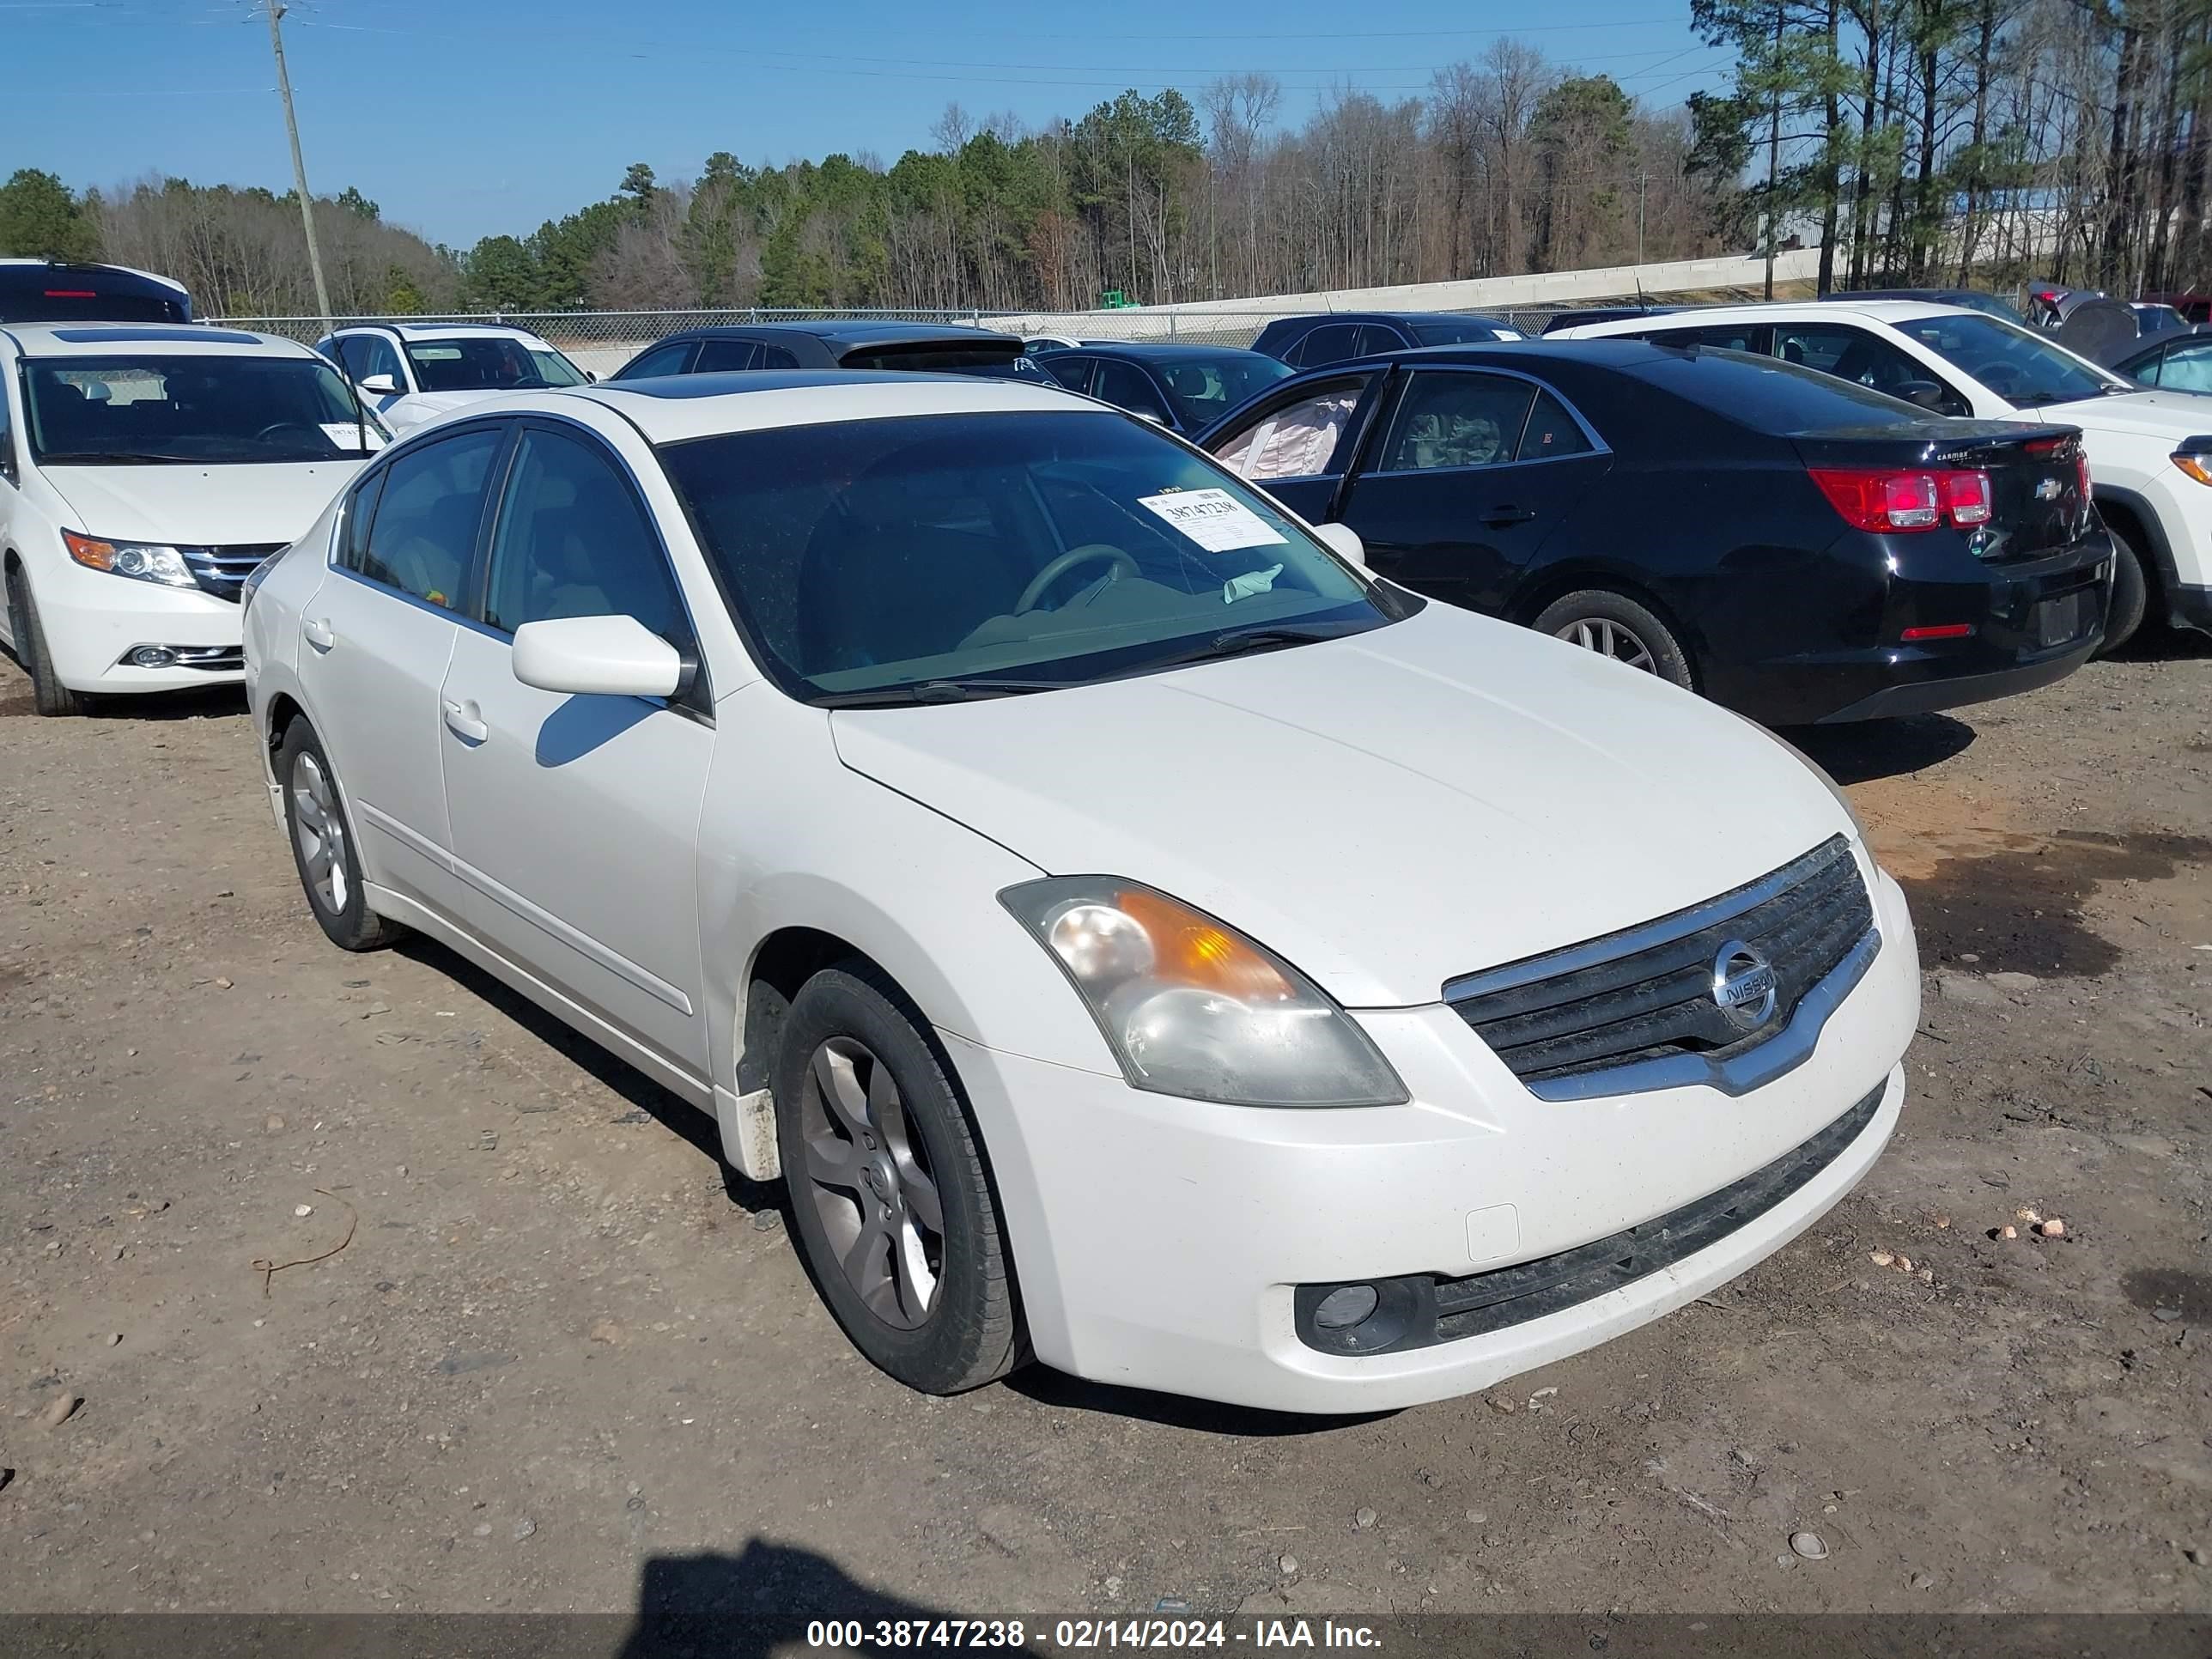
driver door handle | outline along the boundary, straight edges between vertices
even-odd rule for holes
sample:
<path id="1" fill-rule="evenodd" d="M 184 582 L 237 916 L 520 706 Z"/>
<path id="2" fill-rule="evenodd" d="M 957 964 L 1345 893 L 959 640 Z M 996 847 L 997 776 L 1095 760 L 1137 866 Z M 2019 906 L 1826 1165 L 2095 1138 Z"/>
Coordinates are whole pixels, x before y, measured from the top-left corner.
<path id="1" fill-rule="evenodd" d="M 481 718 L 478 705 L 474 702 L 461 702 L 452 700 L 444 700 L 442 705 L 445 725 L 454 735 L 470 743 L 482 743 L 489 738 L 489 726 Z"/>
<path id="2" fill-rule="evenodd" d="M 307 643 L 318 652 L 328 652 L 336 643 L 337 635 L 325 620 L 302 620 L 301 635 Z"/>
<path id="3" fill-rule="evenodd" d="M 1538 515 L 1534 510 L 1510 504 L 1492 506 L 1482 517 L 1480 521 L 1487 526 L 1504 527 L 1533 520 Z"/>

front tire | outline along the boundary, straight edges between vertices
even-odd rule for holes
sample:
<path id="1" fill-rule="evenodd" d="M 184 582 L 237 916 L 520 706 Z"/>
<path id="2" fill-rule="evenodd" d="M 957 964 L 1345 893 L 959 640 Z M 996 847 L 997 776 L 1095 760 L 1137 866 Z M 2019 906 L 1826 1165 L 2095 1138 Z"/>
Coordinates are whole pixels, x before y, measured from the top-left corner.
<path id="1" fill-rule="evenodd" d="M 957 1088 L 909 1002 L 872 966 L 854 960 L 818 973 L 800 989 L 786 1018 L 773 1089 L 780 1150 L 799 1248 L 825 1304 L 857 1349 L 883 1371 L 918 1391 L 945 1395 L 977 1388 L 1013 1370 L 1024 1352 L 1009 1256 L 977 1138 Z"/>
<path id="2" fill-rule="evenodd" d="M 1619 593 L 1601 589 L 1585 589 L 1566 594 L 1546 607 L 1531 623 L 1533 629 L 1644 671 L 1686 690 L 1695 690 L 1695 677 L 1689 654 L 1669 626 L 1645 606 Z"/>
<path id="3" fill-rule="evenodd" d="M 302 888 L 316 921 L 333 944 L 348 951 L 363 951 L 386 947 L 399 935 L 399 927 L 368 908 L 359 862 L 338 781 L 316 733 L 305 717 L 297 717 L 286 728 L 275 767 L 283 791 L 287 829 Z"/>
<path id="4" fill-rule="evenodd" d="M 2100 659 L 2108 656 L 2126 644 L 2138 630 L 2146 615 L 2148 596 L 2148 578 L 2138 551 L 2118 531 L 2107 525 L 2113 551 L 2112 584 L 2105 635 L 2094 655 Z"/>
<path id="5" fill-rule="evenodd" d="M 27 582 L 18 568 L 10 567 L 6 574 L 6 599 L 17 659 L 31 680 L 35 713 L 44 716 L 70 717 L 89 713 L 90 699 L 62 684 L 55 670 L 37 609 Z"/>

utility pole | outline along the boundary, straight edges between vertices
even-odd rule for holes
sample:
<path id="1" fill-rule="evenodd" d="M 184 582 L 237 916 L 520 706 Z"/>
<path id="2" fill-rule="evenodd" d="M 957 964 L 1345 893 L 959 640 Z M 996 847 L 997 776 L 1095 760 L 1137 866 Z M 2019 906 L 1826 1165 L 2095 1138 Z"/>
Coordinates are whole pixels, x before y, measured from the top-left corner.
<path id="1" fill-rule="evenodd" d="M 326 331 L 332 324 L 331 312 L 318 245 L 308 187 L 281 34 L 280 21 L 287 8 L 276 0 L 264 0 L 279 88 L 289 138 L 296 191 L 300 202 L 309 262 L 319 313 Z"/>

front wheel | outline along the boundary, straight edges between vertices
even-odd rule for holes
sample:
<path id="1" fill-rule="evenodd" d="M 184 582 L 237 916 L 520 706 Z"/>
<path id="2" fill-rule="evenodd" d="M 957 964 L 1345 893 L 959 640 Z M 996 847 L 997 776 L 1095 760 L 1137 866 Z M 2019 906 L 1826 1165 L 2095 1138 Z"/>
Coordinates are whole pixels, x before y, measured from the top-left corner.
<path id="1" fill-rule="evenodd" d="M 2148 595 L 2148 580 L 2138 551 L 2118 531 L 2107 526 L 2112 549 L 2112 588 L 2104 639 L 2094 654 L 2101 659 L 2124 646 L 2138 630 L 2145 617 Z"/>
<path id="2" fill-rule="evenodd" d="M 286 823 L 301 882 L 314 917 L 331 942 L 349 951 L 365 951 L 386 946 L 398 936 L 398 927 L 368 908 L 362 873 L 337 776 L 313 726 L 302 716 L 290 721 L 279 748 L 275 769 L 283 790 Z"/>
<path id="3" fill-rule="evenodd" d="M 945 1395 L 981 1386 L 1013 1370 L 1024 1351 L 1008 1255 L 977 1139 L 953 1083 L 904 997 L 870 966 L 856 961 L 820 972 L 802 988 L 787 1013 L 773 1090 L 781 1156 L 799 1246 L 824 1302 L 860 1353 L 890 1376 L 922 1392 Z"/>
<path id="4" fill-rule="evenodd" d="M 54 667 L 35 602 L 20 568 L 9 568 L 6 576 L 6 600 L 16 659 L 31 680 L 35 713 L 44 716 L 82 716 L 89 711 L 90 699 L 62 684 Z"/>
<path id="5" fill-rule="evenodd" d="M 1570 592 L 1546 607 L 1531 625 L 1534 629 L 1656 676 L 1686 690 L 1694 689 L 1694 676 L 1688 653 L 1669 627 L 1648 608 L 1620 594 L 1599 588 Z"/>

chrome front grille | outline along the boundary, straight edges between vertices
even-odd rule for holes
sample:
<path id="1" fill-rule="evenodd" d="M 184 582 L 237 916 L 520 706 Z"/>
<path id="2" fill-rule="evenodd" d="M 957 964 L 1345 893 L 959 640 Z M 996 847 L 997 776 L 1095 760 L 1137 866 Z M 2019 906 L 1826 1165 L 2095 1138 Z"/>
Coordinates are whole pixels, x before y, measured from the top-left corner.
<path id="1" fill-rule="evenodd" d="M 1704 1083 L 1741 1094 L 1787 1072 L 1809 1054 L 1822 1024 L 1869 966 L 1880 946 L 1869 896 L 1845 840 L 1839 835 L 1781 868 L 1707 902 L 1624 932 L 1454 981 L 1444 988 L 1444 1000 L 1540 1098 L 1569 1100 Z M 1732 1018 L 1719 992 L 1724 954 L 1747 946 L 1726 958 L 1741 973 L 1761 957 L 1771 969 L 1774 993 L 1771 1010 L 1750 1009 Z"/>
<path id="2" fill-rule="evenodd" d="M 206 592 L 232 601 L 238 601 L 245 578 L 261 563 L 289 544 L 281 544 L 191 547 L 180 548 L 186 565 L 199 586 Z"/>

